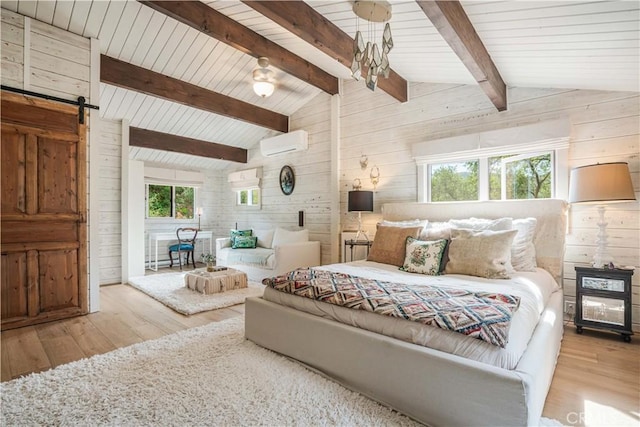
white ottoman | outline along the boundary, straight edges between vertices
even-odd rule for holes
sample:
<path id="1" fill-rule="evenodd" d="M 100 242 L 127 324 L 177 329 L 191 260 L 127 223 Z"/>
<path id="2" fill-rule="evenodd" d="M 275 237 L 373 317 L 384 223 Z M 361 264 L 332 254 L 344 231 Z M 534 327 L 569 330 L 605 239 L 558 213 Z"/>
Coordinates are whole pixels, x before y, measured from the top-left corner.
<path id="1" fill-rule="evenodd" d="M 245 273 L 234 269 L 228 268 L 226 269 L 207 273 L 206 269 L 199 269 L 186 273 L 184 278 L 186 287 L 195 291 L 205 294 L 210 294 L 223 292 L 228 290 L 244 288 L 248 287 L 247 275 Z"/>

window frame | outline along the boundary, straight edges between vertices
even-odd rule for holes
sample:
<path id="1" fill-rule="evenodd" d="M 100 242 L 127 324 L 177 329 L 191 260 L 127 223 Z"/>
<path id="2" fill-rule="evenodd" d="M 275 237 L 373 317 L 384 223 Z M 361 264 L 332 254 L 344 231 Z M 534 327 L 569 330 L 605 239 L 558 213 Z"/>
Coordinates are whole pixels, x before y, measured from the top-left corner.
<path id="1" fill-rule="evenodd" d="M 551 164 L 550 173 L 550 186 L 551 194 L 550 198 L 555 198 L 556 187 L 555 182 L 555 150 L 545 150 L 547 151 L 532 152 L 515 155 L 502 159 L 501 160 L 501 198 L 498 200 L 524 200 L 522 199 L 507 199 L 506 194 L 507 189 L 506 186 L 506 164 L 525 160 L 529 158 L 549 155 Z M 490 171 L 487 172 L 490 176 Z"/>
<path id="2" fill-rule="evenodd" d="M 462 163 L 470 161 L 478 161 L 478 168 L 479 172 L 478 177 L 478 186 L 477 191 L 478 197 L 477 199 L 465 200 L 466 201 L 474 201 L 481 200 L 480 190 L 481 184 L 481 175 L 482 177 L 481 169 L 483 166 L 481 159 L 477 158 L 463 158 L 465 159 L 439 162 L 433 162 L 427 164 L 426 188 L 428 193 L 428 201 L 431 202 L 432 198 L 431 178 L 433 173 L 433 167 L 437 165 L 444 165 L 458 163 Z M 454 202 L 451 200 L 449 201 L 438 201 L 432 203 L 443 203 Z"/>
<path id="3" fill-rule="evenodd" d="M 511 162 L 517 158 L 526 159 L 526 158 L 549 154 L 551 155 L 551 198 L 568 198 L 568 141 L 562 141 L 555 146 L 546 146 L 542 147 L 530 146 L 504 147 L 503 149 L 481 150 L 472 150 L 450 154 L 445 156 L 435 156 L 431 159 L 422 159 L 417 163 L 418 187 L 417 196 L 418 202 L 441 203 L 451 203 L 449 202 L 432 202 L 431 183 L 432 166 L 437 165 L 475 160 L 479 161 L 478 186 L 478 201 L 490 201 L 489 174 L 489 158 L 500 156 L 512 155 Z M 511 200 L 531 200 L 529 199 L 507 199 Z M 467 200 L 459 202 L 468 202 L 477 200 Z M 503 198 L 501 194 L 501 200 L 508 200 Z M 501 185 L 501 193 L 503 189 Z"/>
<path id="4" fill-rule="evenodd" d="M 240 188 L 236 190 L 236 206 L 240 207 L 249 208 L 254 208 L 261 209 L 261 196 L 262 196 L 260 187 L 249 187 L 247 188 Z M 247 203 L 241 203 L 241 193 L 245 191 L 247 192 Z M 258 203 L 254 204 L 252 195 L 254 191 L 257 192 Z"/>
<path id="5" fill-rule="evenodd" d="M 174 184 L 147 182 L 145 185 L 145 220 L 154 221 L 167 221 L 190 222 L 197 221 L 197 213 L 196 213 L 198 202 L 198 187 L 193 185 Z M 171 216 L 163 217 L 151 217 L 149 214 L 149 185 L 171 187 Z M 193 188 L 194 195 L 193 198 L 193 218 L 176 218 L 177 209 L 176 208 L 176 187 L 184 187 Z"/>

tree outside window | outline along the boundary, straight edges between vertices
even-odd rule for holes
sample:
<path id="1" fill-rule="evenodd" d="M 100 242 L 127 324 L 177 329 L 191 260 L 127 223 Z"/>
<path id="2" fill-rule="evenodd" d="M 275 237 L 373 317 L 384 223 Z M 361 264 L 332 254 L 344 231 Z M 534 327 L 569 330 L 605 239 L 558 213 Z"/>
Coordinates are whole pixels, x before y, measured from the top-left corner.
<path id="1" fill-rule="evenodd" d="M 431 166 L 431 201 L 451 201 L 478 200 L 478 160 L 472 160 L 472 161 L 442 164 L 435 164 Z"/>
<path id="2" fill-rule="evenodd" d="M 252 188 L 250 189 L 237 190 L 237 204 L 241 206 L 260 206 L 260 188 Z"/>
<path id="3" fill-rule="evenodd" d="M 147 192 L 148 207 L 147 214 L 147 218 L 163 218 L 190 219 L 194 219 L 195 192 L 195 188 L 191 187 L 187 187 L 149 184 Z"/>
<path id="4" fill-rule="evenodd" d="M 550 153 L 539 155 L 500 156 L 489 158 L 490 200 L 548 198 L 552 197 L 552 157 Z"/>
<path id="5" fill-rule="evenodd" d="M 175 219 L 194 219 L 194 187 L 175 187 Z"/>
<path id="6" fill-rule="evenodd" d="M 554 197 L 553 189 L 555 184 L 553 175 L 554 163 L 554 152 L 539 153 L 516 154 L 488 157 L 464 161 L 432 164 L 429 167 L 430 202 L 447 201 L 466 201 L 484 199 L 495 200 L 549 198 Z M 488 183 L 488 188 L 480 188 L 481 183 Z"/>

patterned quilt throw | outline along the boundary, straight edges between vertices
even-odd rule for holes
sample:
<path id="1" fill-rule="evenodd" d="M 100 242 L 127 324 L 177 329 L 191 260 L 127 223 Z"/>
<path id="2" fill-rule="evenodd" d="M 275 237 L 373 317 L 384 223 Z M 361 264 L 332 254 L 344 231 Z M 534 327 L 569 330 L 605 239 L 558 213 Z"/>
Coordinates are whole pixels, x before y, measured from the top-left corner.
<path id="1" fill-rule="evenodd" d="M 295 270 L 280 276 L 264 279 L 262 283 L 279 291 L 353 309 L 362 310 L 412 321 L 456 332 L 485 341 L 502 348 L 506 346 L 512 316 L 519 306 L 520 298 L 515 296 L 488 292 L 474 292 L 462 289 L 444 288 L 431 285 L 408 285 L 358 277 L 347 274 L 309 268 Z"/>

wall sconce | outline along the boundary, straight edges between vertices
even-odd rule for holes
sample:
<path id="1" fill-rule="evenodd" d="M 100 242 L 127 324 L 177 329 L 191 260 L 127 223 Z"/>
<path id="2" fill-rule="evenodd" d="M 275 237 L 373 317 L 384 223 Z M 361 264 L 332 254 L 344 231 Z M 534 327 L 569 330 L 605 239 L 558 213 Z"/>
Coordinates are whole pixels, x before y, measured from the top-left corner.
<path id="1" fill-rule="evenodd" d="M 375 192 L 378 183 L 379 183 L 380 172 L 378 167 L 376 166 L 375 166 L 371 169 L 370 174 L 370 178 L 373 185 Z"/>
<path id="2" fill-rule="evenodd" d="M 358 178 L 357 178 L 353 180 L 352 187 L 354 191 L 359 191 L 362 187 L 361 180 Z"/>
<path id="3" fill-rule="evenodd" d="M 363 154 L 360 159 L 359 161 L 361 169 L 364 170 L 367 168 L 368 164 L 368 158 L 367 156 Z"/>

